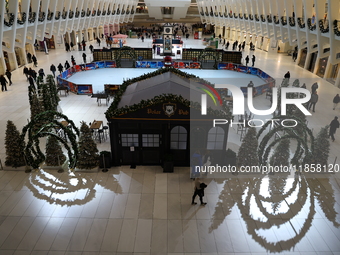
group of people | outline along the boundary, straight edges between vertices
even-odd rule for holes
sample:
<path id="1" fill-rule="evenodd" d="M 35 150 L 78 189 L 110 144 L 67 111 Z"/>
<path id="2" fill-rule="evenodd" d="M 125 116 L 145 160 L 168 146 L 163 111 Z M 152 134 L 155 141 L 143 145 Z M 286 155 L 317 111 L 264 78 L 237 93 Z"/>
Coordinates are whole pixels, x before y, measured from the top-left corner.
<path id="1" fill-rule="evenodd" d="M 252 63 L 252 67 L 254 67 L 255 62 L 256 58 L 255 55 L 252 55 L 252 59 L 251 57 Z M 248 54 L 245 59 L 246 66 L 248 66 L 250 59 Z"/>
<path id="2" fill-rule="evenodd" d="M 67 52 L 71 52 L 71 50 L 74 50 L 74 46 L 75 46 L 73 42 L 71 41 L 70 43 L 66 42 L 65 43 L 65 49 Z M 85 40 L 82 40 L 82 42 L 78 42 L 78 50 L 80 51 L 84 51 L 86 50 L 85 46 L 86 48 L 86 44 Z"/>
<path id="3" fill-rule="evenodd" d="M 9 83 L 9 86 L 13 85 L 12 84 L 12 79 L 11 81 L 12 73 L 7 69 L 5 73 L 6 77 L 8 78 L 6 79 L 4 75 L 0 75 L 0 81 L 2 92 L 7 91 L 7 83 Z M 7 82 L 7 79 L 9 80 Z"/>

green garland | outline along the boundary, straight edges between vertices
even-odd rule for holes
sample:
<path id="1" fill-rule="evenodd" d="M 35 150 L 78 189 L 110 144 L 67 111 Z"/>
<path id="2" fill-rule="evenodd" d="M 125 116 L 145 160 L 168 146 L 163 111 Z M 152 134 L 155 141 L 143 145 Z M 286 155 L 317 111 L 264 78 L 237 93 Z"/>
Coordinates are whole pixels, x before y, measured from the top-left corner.
<path id="1" fill-rule="evenodd" d="M 53 19 L 54 13 L 49 11 L 48 10 L 47 20 L 50 21 Z"/>
<path id="2" fill-rule="evenodd" d="M 281 23 L 283 26 L 287 25 L 287 20 L 285 16 L 282 16 L 281 19 Z"/>
<path id="3" fill-rule="evenodd" d="M 69 158 L 69 167 L 74 169 L 77 159 L 78 152 L 77 145 L 77 136 L 79 136 L 79 131 L 72 120 L 69 120 L 67 116 L 57 112 L 53 111 L 45 111 L 35 116 L 27 125 L 23 127 L 21 138 L 24 142 L 25 138 L 27 132 L 28 134 L 28 139 L 27 143 L 25 147 L 24 155 L 26 160 L 26 164 L 36 169 L 38 168 L 40 164 L 44 161 L 45 157 L 44 153 L 40 149 L 39 143 L 39 138 L 45 137 L 50 135 L 56 137 L 59 141 L 63 143 L 68 152 Z M 55 127 L 59 127 L 58 128 L 63 130 L 69 139 L 72 145 L 73 153 L 65 140 L 50 131 Z M 60 122 L 54 119 L 56 117 L 63 118 L 71 125 L 72 129 L 63 126 Z M 52 121 L 46 124 L 40 125 L 42 123 L 46 120 L 52 120 Z M 37 124 L 39 124 L 39 129 L 38 131 L 34 130 Z M 75 135 L 72 130 L 76 133 Z"/>
<path id="4" fill-rule="evenodd" d="M 74 11 L 69 11 L 69 18 L 72 19 L 74 15 Z"/>
<path id="5" fill-rule="evenodd" d="M 256 15 L 254 16 L 256 21 L 260 21 L 259 16 L 258 14 L 254 14 Z"/>
<path id="6" fill-rule="evenodd" d="M 192 79 L 198 83 L 204 83 L 213 86 L 211 83 L 194 75 L 188 74 L 177 69 L 172 67 L 165 68 L 159 69 L 153 72 L 144 74 L 138 77 L 130 79 L 124 81 L 115 97 L 115 99 L 108 109 L 105 113 L 105 115 L 108 120 L 127 113 L 137 111 L 143 108 L 160 103 L 166 101 L 171 101 L 180 103 L 188 107 L 195 109 L 200 110 L 201 108 L 200 104 L 196 102 L 191 102 L 185 99 L 181 96 L 170 94 L 164 94 L 160 95 L 148 100 L 143 100 L 139 103 L 131 106 L 126 106 L 118 109 L 118 105 L 122 97 L 128 86 L 137 82 L 140 81 L 151 78 L 170 71 L 171 72 L 181 77 L 188 79 Z M 231 113 L 229 108 L 225 106 L 224 111 L 213 110 L 210 108 L 208 108 L 208 114 L 225 118 L 232 118 Z"/>
<path id="7" fill-rule="evenodd" d="M 275 24 L 279 24 L 280 22 L 279 18 L 276 14 L 274 17 L 274 22 Z"/>
<path id="8" fill-rule="evenodd" d="M 55 20 L 59 20 L 61 15 L 61 12 L 59 11 L 57 11 L 55 16 Z"/>
<path id="9" fill-rule="evenodd" d="M 272 23 L 273 22 L 272 15 L 267 15 L 267 19 L 268 23 Z"/>
<path id="10" fill-rule="evenodd" d="M 266 22 L 266 19 L 264 15 L 262 13 L 260 16 L 262 22 Z"/>
<path id="11" fill-rule="evenodd" d="M 254 18 L 252 14 L 249 14 L 249 19 L 251 20 L 255 19 Z"/>
<path id="12" fill-rule="evenodd" d="M 294 17 L 289 17 L 289 24 L 292 28 L 293 27 L 297 24 L 295 24 L 295 20 Z"/>
<path id="13" fill-rule="evenodd" d="M 135 61 L 137 58 L 137 54 L 136 56 L 135 50 L 128 46 L 124 46 L 118 50 L 116 60 L 116 65 L 118 68 L 121 67 L 121 59 L 122 55 L 130 55 L 133 60 L 133 65 L 135 65 Z"/>

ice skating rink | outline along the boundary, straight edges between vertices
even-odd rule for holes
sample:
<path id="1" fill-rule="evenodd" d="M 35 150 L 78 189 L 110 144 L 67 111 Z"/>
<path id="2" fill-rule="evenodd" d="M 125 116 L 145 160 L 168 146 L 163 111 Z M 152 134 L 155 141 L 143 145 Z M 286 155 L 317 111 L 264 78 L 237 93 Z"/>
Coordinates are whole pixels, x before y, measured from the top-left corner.
<path id="1" fill-rule="evenodd" d="M 99 69 L 80 72 L 76 73 L 67 80 L 77 84 L 92 84 L 93 92 L 95 93 L 99 92 L 104 91 L 104 84 L 111 84 L 118 85 L 122 84 L 124 79 L 133 78 L 138 77 L 146 73 L 153 72 L 158 69 L 142 68 L 107 68 L 103 69 Z M 230 84 L 235 85 L 241 87 L 247 86 L 250 81 L 253 81 L 254 85 L 257 86 L 265 84 L 266 82 L 260 78 L 256 76 L 248 74 L 233 71 L 225 70 L 211 70 L 189 69 L 178 69 L 189 74 L 192 74 L 208 81 L 213 84 Z"/>

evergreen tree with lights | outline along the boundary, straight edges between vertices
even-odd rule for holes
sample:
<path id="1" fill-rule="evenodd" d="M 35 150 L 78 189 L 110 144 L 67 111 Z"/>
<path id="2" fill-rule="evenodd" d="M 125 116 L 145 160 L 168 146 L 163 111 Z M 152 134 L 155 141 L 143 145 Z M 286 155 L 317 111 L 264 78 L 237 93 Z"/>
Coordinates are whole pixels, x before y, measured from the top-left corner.
<path id="1" fill-rule="evenodd" d="M 258 150 L 258 141 L 256 136 L 257 134 L 256 129 L 255 127 L 252 127 L 248 128 L 248 131 L 244 137 L 241 145 L 238 152 L 237 159 L 237 165 L 238 167 L 243 166 L 255 166 L 259 165 Z"/>
<path id="2" fill-rule="evenodd" d="M 285 166 L 289 166 L 290 150 L 289 151 L 290 141 L 289 139 L 282 139 L 278 144 L 274 151 L 274 152 L 271 158 L 270 159 L 270 165 L 275 166 L 281 166 L 279 165 Z"/>
<path id="3" fill-rule="evenodd" d="M 328 160 L 330 148 L 330 145 L 328 131 L 329 127 L 327 126 L 322 128 L 321 129 L 316 138 L 314 141 L 313 161 L 315 161 L 312 163 L 324 165 L 328 165 Z"/>
<path id="4" fill-rule="evenodd" d="M 77 162 L 76 164 L 77 168 L 84 169 L 91 169 L 97 167 L 99 164 L 99 156 L 97 146 L 92 137 L 92 133 L 90 129 L 86 123 L 82 122 L 80 130 L 80 137 L 78 143 L 78 157 Z"/>
<path id="5" fill-rule="evenodd" d="M 59 142 L 57 138 L 53 136 L 49 136 L 47 140 L 46 146 L 45 159 L 45 164 L 48 166 L 57 166 L 61 165 L 65 162 L 66 158 L 62 151 L 62 149 Z"/>
<path id="6" fill-rule="evenodd" d="M 6 166 L 17 167 L 24 166 L 26 165 L 23 152 L 24 152 L 25 142 L 21 139 L 20 134 L 16 127 L 12 121 L 8 120 L 7 124 L 5 140 L 6 155 L 5 164 Z"/>

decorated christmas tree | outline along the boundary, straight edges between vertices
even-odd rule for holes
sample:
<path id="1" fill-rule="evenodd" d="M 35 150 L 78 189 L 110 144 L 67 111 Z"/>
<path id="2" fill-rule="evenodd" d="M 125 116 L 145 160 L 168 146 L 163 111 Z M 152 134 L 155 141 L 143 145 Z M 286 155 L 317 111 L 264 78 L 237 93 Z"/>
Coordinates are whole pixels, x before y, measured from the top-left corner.
<path id="1" fill-rule="evenodd" d="M 6 155 L 5 164 L 6 166 L 17 167 L 23 166 L 27 165 L 25 164 L 24 153 L 23 155 L 25 145 L 23 140 L 21 139 L 20 134 L 16 127 L 12 121 L 8 120 L 7 125 L 5 141 Z"/>
<path id="2" fill-rule="evenodd" d="M 295 79 L 292 85 L 292 87 L 298 87 L 296 88 L 300 87 L 300 84 L 299 79 Z"/>
<path id="3" fill-rule="evenodd" d="M 59 166 L 63 164 L 66 159 L 65 155 L 63 154 L 62 149 L 59 142 L 57 138 L 53 136 L 49 136 L 47 140 L 46 147 L 46 149 L 45 162 L 47 166 Z"/>
<path id="4" fill-rule="evenodd" d="M 288 139 L 282 139 L 278 144 L 271 158 L 270 159 L 270 165 L 274 166 L 278 166 L 282 165 L 283 166 L 289 166 L 290 151 L 289 148 L 290 144 L 290 140 Z"/>
<path id="5" fill-rule="evenodd" d="M 84 169 L 91 169 L 97 167 L 99 164 L 99 156 L 97 146 L 92 137 L 92 134 L 90 129 L 86 123 L 82 122 L 80 130 L 80 137 L 78 143 L 78 159 L 76 164 L 77 168 Z"/>
<path id="6" fill-rule="evenodd" d="M 258 151 L 258 141 L 256 135 L 257 133 L 255 128 L 251 126 L 248 130 L 248 131 L 244 137 L 241 145 L 238 152 L 237 159 L 237 165 L 238 167 L 243 166 L 256 166 L 259 164 Z"/>
<path id="7" fill-rule="evenodd" d="M 327 126 L 323 128 L 322 127 L 316 138 L 314 141 L 313 160 L 315 164 L 328 165 L 328 161 L 330 146 L 329 138 L 328 133 L 328 126 Z"/>

